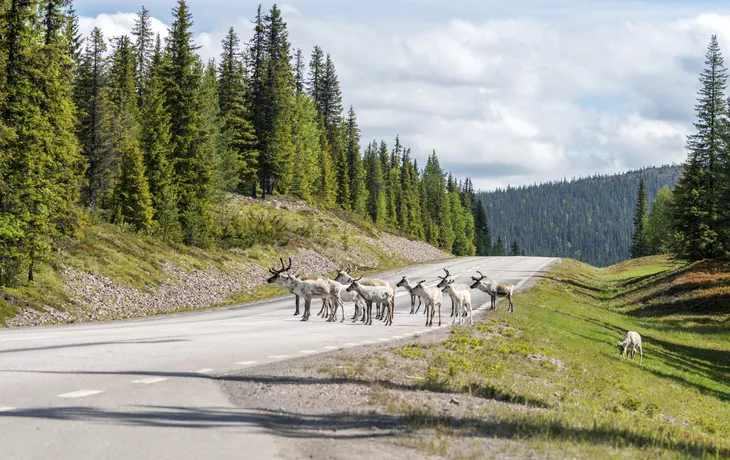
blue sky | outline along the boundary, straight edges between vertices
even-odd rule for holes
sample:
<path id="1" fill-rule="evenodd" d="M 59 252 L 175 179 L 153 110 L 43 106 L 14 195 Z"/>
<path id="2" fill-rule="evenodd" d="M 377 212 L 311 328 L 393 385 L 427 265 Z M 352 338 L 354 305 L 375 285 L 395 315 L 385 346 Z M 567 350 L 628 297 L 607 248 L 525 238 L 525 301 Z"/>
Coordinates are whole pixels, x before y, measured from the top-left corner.
<path id="1" fill-rule="evenodd" d="M 487 1 L 469 0 L 436 1 L 432 0 L 292 0 L 279 4 L 289 26 L 291 43 L 308 54 L 316 43 L 332 55 L 340 77 L 345 106 L 353 105 L 358 115 L 364 143 L 383 138 L 391 144 L 396 133 L 421 161 L 435 148 L 444 166 L 462 177 L 470 175 L 478 187 L 489 188 L 599 173 L 610 173 L 643 166 L 683 162 L 685 138 L 691 129 L 698 74 L 711 33 L 717 33 L 723 51 L 730 46 L 730 3 L 722 1 L 535 0 Z M 244 40 L 248 40 L 258 1 L 188 0 L 195 22 L 196 41 L 204 58 L 218 56 L 220 39 L 231 25 Z M 126 2 L 75 1 L 85 31 L 98 24 L 107 36 L 130 32 L 134 14 L 142 6 Z M 174 1 L 155 0 L 144 2 L 156 20 L 156 27 L 164 33 Z"/>

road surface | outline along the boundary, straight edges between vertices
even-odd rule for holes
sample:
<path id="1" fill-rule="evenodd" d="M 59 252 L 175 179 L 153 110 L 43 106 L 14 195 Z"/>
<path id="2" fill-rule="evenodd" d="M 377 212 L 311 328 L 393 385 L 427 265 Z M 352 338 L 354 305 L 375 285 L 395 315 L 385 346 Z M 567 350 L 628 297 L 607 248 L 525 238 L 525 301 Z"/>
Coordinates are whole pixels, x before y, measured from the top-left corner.
<path id="1" fill-rule="evenodd" d="M 279 458 L 276 438 L 256 423 L 256 416 L 237 409 L 220 390 L 215 377 L 243 368 L 336 349 L 392 340 L 428 331 L 423 314 L 409 315 L 410 297 L 399 287 L 393 326 L 386 327 L 376 320 L 371 327 L 358 323 L 328 323 L 317 315 L 322 302 L 313 302 L 311 320 L 304 323 L 294 316 L 294 296 L 224 308 L 141 319 L 99 323 L 0 330 L 0 459 L 206 459 Z M 477 269 L 495 279 L 520 285 L 556 259 L 524 257 L 471 257 L 420 265 L 387 273 L 383 278 L 396 283 L 405 275 L 415 282 L 426 279 L 428 285 L 435 285 L 446 266 L 458 282 L 466 283 Z M 450 325 L 451 300 L 445 298 L 442 314 L 442 328 Z M 476 308 L 489 300 L 486 294 L 472 290 L 473 304 Z M 352 317 L 354 306 L 346 304 L 346 312 Z M 519 299 L 516 295 L 516 314 L 520 312 Z"/>

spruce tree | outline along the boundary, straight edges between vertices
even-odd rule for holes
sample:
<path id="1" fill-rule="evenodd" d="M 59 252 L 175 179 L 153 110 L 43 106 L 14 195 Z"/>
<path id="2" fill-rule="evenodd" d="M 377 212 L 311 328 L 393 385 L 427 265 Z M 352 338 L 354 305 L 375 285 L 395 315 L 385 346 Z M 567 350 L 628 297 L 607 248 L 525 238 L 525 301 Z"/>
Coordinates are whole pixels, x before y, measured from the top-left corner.
<path id="1" fill-rule="evenodd" d="M 295 73 L 295 82 L 296 94 L 297 96 L 301 95 L 304 91 L 305 87 L 305 81 L 304 68 L 305 64 L 303 54 L 301 49 L 298 47 L 295 56 L 295 63 L 294 67 Z"/>
<path id="2" fill-rule="evenodd" d="M 672 192 L 666 184 L 658 193 L 652 205 L 646 224 L 646 232 L 649 249 L 649 254 L 667 254 L 671 247 L 672 238 L 671 223 L 671 210 L 673 205 Z"/>
<path id="3" fill-rule="evenodd" d="M 113 155 L 119 163 L 119 170 L 112 196 L 108 197 L 113 222 L 130 224 L 137 232 L 152 233 L 152 221 L 154 212 L 147 179 L 145 175 L 143 156 L 139 141 L 138 113 L 136 87 L 137 78 L 135 69 L 136 61 L 132 44 L 127 36 L 118 37 L 113 54 L 110 77 L 111 133 Z"/>
<path id="4" fill-rule="evenodd" d="M 497 256 L 505 256 L 507 255 L 503 240 L 501 236 L 499 236 L 492 250 L 492 255 Z"/>
<path id="5" fill-rule="evenodd" d="M 322 109 L 323 77 L 325 69 L 324 58 L 324 54 L 322 50 L 319 46 L 315 46 L 310 57 L 309 70 L 309 77 L 306 83 L 306 90 L 314 102 L 318 112 L 321 116 L 323 112 Z"/>
<path id="6" fill-rule="evenodd" d="M 113 157 L 111 152 L 109 104 L 107 98 L 108 76 L 108 60 L 105 56 L 107 47 L 101 30 L 96 26 L 92 31 L 78 70 L 77 82 L 74 88 L 74 99 L 77 109 L 77 137 L 88 166 L 86 173 L 85 188 L 82 201 L 93 211 L 97 209 L 97 205 L 100 197 L 106 195 L 113 184 Z"/>
<path id="7" fill-rule="evenodd" d="M 210 159 L 206 150 L 206 133 L 202 130 L 201 109 L 202 68 L 194 52 L 196 48 L 192 41 L 192 18 L 185 0 L 179 0 L 173 11 L 174 20 L 170 27 L 166 41 L 166 55 L 164 71 L 165 105 L 171 121 L 171 159 L 175 172 L 174 176 L 185 243 L 204 247 L 211 243 L 213 224 L 209 200 L 213 177 Z"/>
<path id="8" fill-rule="evenodd" d="M 492 245 L 491 234 L 488 223 L 487 215 L 481 200 L 477 200 L 475 204 L 474 211 L 475 239 L 475 243 L 476 255 L 481 256 L 489 256 L 491 253 Z"/>
<path id="9" fill-rule="evenodd" d="M 518 256 L 522 255 L 518 242 L 516 238 L 514 238 L 511 246 L 509 255 L 512 256 Z"/>
<path id="10" fill-rule="evenodd" d="M 247 107 L 246 96 L 246 78 L 244 62 L 241 57 L 240 40 L 231 26 L 227 36 L 223 39 L 221 59 L 218 69 L 218 98 L 220 110 L 220 116 L 223 122 L 222 131 L 222 137 L 224 144 L 220 171 L 225 188 L 231 190 L 236 189 L 242 193 L 249 193 L 255 185 L 255 180 L 258 163 L 257 139 L 254 130 L 250 112 Z"/>
<path id="11" fill-rule="evenodd" d="M 727 122 L 727 108 L 724 93 L 726 88 L 727 74 L 716 37 L 713 35 L 707 50 L 705 62 L 706 66 L 700 77 L 701 87 L 698 93 L 698 102 L 695 108 L 697 120 L 694 124 L 696 132 L 688 136 L 687 143 L 688 156 L 683 173 L 675 188 L 674 228 L 676 236 L 675 254 L 693 260 L 723 255 L 724 250 L 718 238 L 720 232 L 719 213 L 719 203 L 722 183 L 721 164 L 722 154 L 728 148 L 725 141 L 728 135 Z"/>
<path id="12" fill-rule="evenodd" d="M 321 118 L 319 123 L 320 143 L 320 157 L 318 163 L 320 171 L 319 178 L 317 185 L 317 198 L 320 204 L 326 209 L 331 209 L 336 205 L 337 191 L 337 186 L 336 173 L 329 150 L 326 133 Z"/>
<path id="13" fill-rule="evenodd" d="M 649 255 L 649 246 L 647 241 L 646 228 L 646 205 L 646 195 L 644 178 L 642 177 L 638 188 L 633 226 L 633 230 L 631 238 L 630 254 L 631 258 L 637 258 Z"/>
<path id="14" fill-rule="evenodd" d="M 365 152 L 364 160 L 366 189 L 367 189 L 367 213 L 374 222 L 380 224 L 384 217 L 384 213 L 379 213 L 379 203 L 382 197 L 384 207 L 385 203 L 384 184 L 381 164 L 378 157 L 378 145 L 374 139 L 368 146 Z"/>
<path id="15" fill-rule="evenodd" d="M 248 58 L 250 81 L 250 91 L 248 91 L 248 106 L 251 110 L 252 122 L 257 141 L 255 149 L 260 157 L 266 148 L 265 135 L 267 131 L 266 104 L 265 84 L 266 70 L 266 33 L 264 25 L 264 15 L 260 4 L 254 22 L 254 33 L 249 43 L 248 50 Z M 260 163 L 257 168 L 258 174 L 251 188 L 252 196 L 256 198 L 258 177 L 262 175 Z"/>
<path id="16" fill-rule="evenodd" d="M 313 201 L 316 193 L 317 183 L 322 172 L 319 166 L 321 156 L 320 133 L 318 127 L 316 107 L 310 97 L 304 93 L 300 93 L 297 97 L 293 127 L 294 155 L 293 164 L 297 166 L 292 179 L 291 193 L 308 201 Z"/>
<path id="17" fill-rule="evenodd" d="M 365 177 L 360 150 L 360 130 L 358 126 L 355 112 L 352 105 L 349 110 L 346 125 L 345 135 L 346 139 L 346 153 L 350 194 L 349 205 L 354 212 L 360 215 L 365 215 L 366 199 Z"/>
<path id="18" fill-rule="evenodd" d="M 141 133 L 140 142 L 144 157 L 144 163 L 155 213 L 154 217 L 156 234 L 165 242 L 178 242 L 182 240 L 182 231 L 180 225 L 177 204 L 177 196 L 173 182 L 173 169 L 170 161 L 171 151 L 170 117 L 165 108 L 163 81 L 163 62 L 160 38 L 158 34 L 150 63 L 149 72 L 145 95 L 141 109 Z"/>
<path id="19" fill-rule="evenodd" d="M 138 102 L 141 106 L 145 83 L 149 77 L 149 70 L 155 44 L 155 37 L 152 28 L 151 18 L 148 10 L 143 5 L 142 8 L 137 14 L 132 32 L 131 33 L 135 38 L 134 48 L 136 61 L 135 65 L 135 69 L 137 76 L 137 93 L 139 98 Z"/>

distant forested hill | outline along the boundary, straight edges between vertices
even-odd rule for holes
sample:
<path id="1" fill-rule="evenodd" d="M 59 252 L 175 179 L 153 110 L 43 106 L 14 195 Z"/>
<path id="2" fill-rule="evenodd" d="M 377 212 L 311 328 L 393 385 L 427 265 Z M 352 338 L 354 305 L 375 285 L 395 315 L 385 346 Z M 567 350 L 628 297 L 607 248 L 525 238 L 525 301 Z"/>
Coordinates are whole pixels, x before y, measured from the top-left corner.
<path id="1" fill-rule="evenodd" d="M 622 174 L 575 179 L 514 188 L 510 187 L 489 192 L 479 192 L 478 196 L 485 205 L 493 240 L 501 236 L 507 246 L 516 238 L 525 255 L 569 257 L 597 266 L 606 266 L 629 258 L 629 247 L 636 196 L 640 177 L 644 175 L 649 206 L 663 185 L 674 186 L 681 173 L 681 166 L 662 166 L 633 171 Z"/>

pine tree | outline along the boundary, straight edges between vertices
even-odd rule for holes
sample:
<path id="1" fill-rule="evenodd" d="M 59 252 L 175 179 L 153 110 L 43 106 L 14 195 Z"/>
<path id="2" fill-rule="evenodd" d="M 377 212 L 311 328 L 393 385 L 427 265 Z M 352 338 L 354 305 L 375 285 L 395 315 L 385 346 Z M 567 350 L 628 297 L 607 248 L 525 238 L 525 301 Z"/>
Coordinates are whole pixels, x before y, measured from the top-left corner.
<path id="1" fill-rule="evenodd" d="M 346 153 L 350 194 L 349 205 L 353 212 L 365 216 L 366 198 L 365 177 L 360 150 L 360 130 L 358 126 L 355 111 L 351 105 L 347 118 L 345 131 L 346 143 Z"/>
<path id="2" fill-rule="evenodd" d="M 428 242 L 445 250 L 451 251 L 454 240 L 453 225 L 451 221 L 451 205 L 446 188 L 446 182 L 435 151 L 429 157 L 423 174 L 424 190 L 424 195 L 422 199 L 425 205 L 424 212 L 424 219 L 430 219 L 431 223 L 430 227 L 426 229 L 426 237 Z"/>
<path id="3" fill-rule="evenodd" d="M 253 128 L 257 141 L 255 148 L 259 158 L 266 148 L 264 135 L 267 131 L 265 83 L 266 71 L 266 33 L 264 25 L 264 18 L 261 5 L 259 4 L 256 17 L 254 21 L 254 33 L 249 43 L 248 58 L 250 81 L 250 90 L 248 94 L 248 105 L 251 111 Z M 257 183 L 253 182 L 251 190 L 254 198 L 257 194 Z M 258 176 L 262 175 L 260 163 L 257 168 Z M 253 180 L 258 182 L 258 177 Z"/>
<path id="4" fill-rule="evenodd" d="M 77 83 L 74 87 L 74 99 L 78 113 L 77 134 L 82 153 L 88 165 L 86 172 L 86 187 L 83 194 L 83 200 L 93 211 L 97 209 L 97 205 L 100 197 L 106 195 L 113 184 L 113 159 L 111 147 L 107 94 L 108 78 L 108 61 L 105 56 L 107 47 L 100 29 L 96 26 L 92 31 L 78 70 Z"/>
<path id="5" fill-rule="evenodd" d="M 728 135 L 727 107 L 724 92 L 726 88 L 727 74 L 716 37 L 713 35 L 707 50 L 705 63 L 707 67 L 703 71 L 700 78 L 702 86 L 698 94 L 698 103 L 695 108 L 697 120 L 694 124 L 696 132 L 687 138 L 688 157 L 684 167 L 684 172 L 676 186 L 675 192 L 674 227 L 676 235 L 675 254 L 693 260 L 723 255 L 724 249 L 718 240 L 719 232 L 719 202 L 722 184 L 720 162 L 722 153 L 728 148 L 725 141 Z"/>
<path id="6" fill-rule="evenodd" d="M 631 258 L 637 258 L 649 255 L 649 247 L 646 232 L 646 208 L 647 204 L 644 178 L 642 177 L 640 181 L 635 208 L 635 213 L 631 241 L 630 252 Z"/>
<path id="7" fill-rule="evenodd" d="M 202 69 L 193 51 L 197 48 L 193 45 L 191 28 L 193 23 L 185 0 L 179 0 L 173 11 L 174 20 L 170 27 L 166 41 L 166 55 L 164 71 L 165 105 L 171 121 L 171 160 L 175 171 L 174 175 L 185 243 L 198 246 L 208 246 L 211 242 L 213 225 L 209 201 L 213 176 L 211 165 L 206 149 L 206 133 L 202 130 L 201 107 Z"/>
<path id="8" fill-rule="evenodd" d="M 314 102 L 319 114 L 322 115 L 323 83 L 323 77 L 325 69 L 324 58 L 324 54 L 322 50 L 319 46 L 315 46 L 310 58 L 309 69 L 309 77 L 306 83 L 306 90 Z"/>
<path id="9" fill-rule="evenodd" d="M 254 187 L 258 161 L 257 141 L 249 111 L 246 102 L 246 79 L 244 62 L 241 58 L 241 52 L 239 46 L 240 40 L 231 26 L 227 36 L 222 41 L 223 50 L 219 67 L 218 96 L 220 111 L 220 116 L 223 121 L 222 134 L 224 145 L 220 170 L 222 181 L 228 190 L 237 189 L 242 193 L 247 193 Z"/>
<path id="10" fill-rule="evenodd" d="M 331 153 L 329 153 L 326 132 L 320 119 L 319 125 L 320 141 L 320 157 L 318 163 L 320 171 L 317 187 L 317 198 L 321 205 L 326 209 L 331 209 L 336 205 L 337 190 L 336 172 L 332 163 Z"/>
<path id="11" fill-rule="evenodd" d="M 66 14 L 65 36 L 66 44 L 72 64 L 74 68 L 74 77 L 82 55 L 84 39 L 79 29 L 79 19 L 74 8 L 70 6 Z"/>
<path id="12" fill-rule="evenodd" d="M 381 224 L 384 217 L 385 212 L 379 213 L 379 208 L 381 197 L 383 201 L 383 206 L 385 206 L 384 184 L 381 164 L 378 157 L 378 145 L 374 139 L 368 146 L 365 152 L 364 161 L 367 195 L 367 211 L 371 219 L 376 223 Z"/>
<path id="13" fill-rule="evenodd" d="M 297 97 L 303 93 L 305 88 L 305 83 L 304 68 L 305 64 L 303 55 L 302 50 L 298 48 L 295 55 L 295 64 L 294 68 L 295 72 L 295 81 L 296 93 Z"/>
<path id="14" fill-rule="evenodd" d="M 199 96 L 200 106 L 199 104 L 202 139 L 202 154 L 201 158 L 204 173 L 209 177 L 207 191 L 199 193 L 211 200 L 218 200 L 222 198 L 221 192 L 225 189 L 225 184 L 221 182 L 222 176 L 215 173 L 220 170 L 223 162 L 227 155 L 228 142 L 222 135 L 223 124 L 220 115 L 220 106 L 218 96 L 219 92 L 218 87 L 216 64 L 212 58 L 204 68 L 202 62 L 198 59 L 196 72 L 202 75 L 201 91 Z"/>
<path id="15" fill-rule="evenodd" d="M 138 103 L 141 105 L 144 92 L 145 81 L 149 79 L 149 69 L 154 47 L 155 38 L 152 28 L 151 18 L 148 10 L 142 5 L 142 10 L 138 12 L 133 29 L 131 33 L 135 38 L 134 48 L 136 60 L 135 69 L 137 77 L 137 94 L 139 98 Z"/>
<path id="16" fill-rule="evenodd" d="M 156 233 L 164 242 L 178 242 L 182 240 L 182 231 L 180 225 L 177 204 L 177 196 L 173 182 L 173 170 L 170 161 L 171 152 L 170 115 L 165 111 L 163 80 L 163 62 L 160 38 L 158 34 L 150 63 L 148 80 L 141 110 L 141 133 L 140 142 L 144 157 L 145 169 L 149 184 L 149 189 L 155 211 L 154 217 Z"/>

